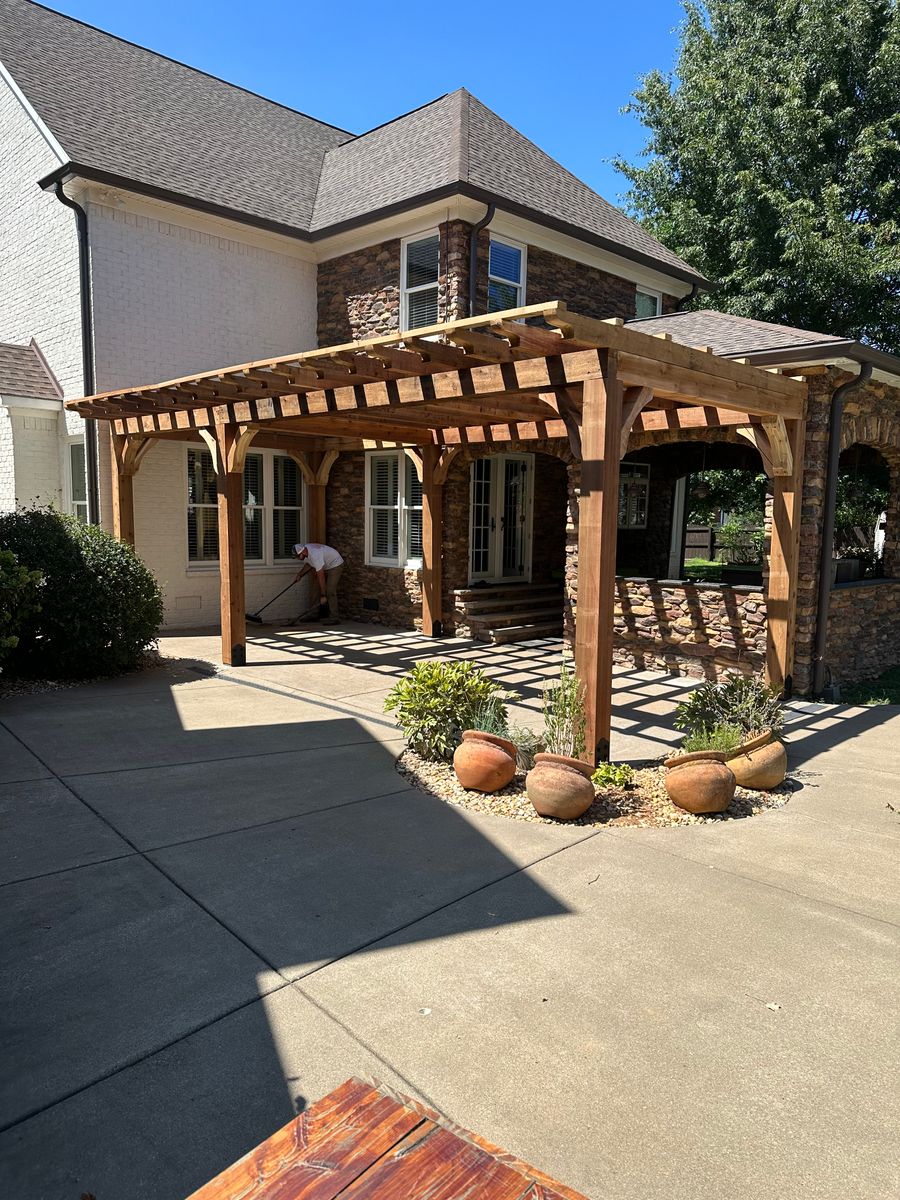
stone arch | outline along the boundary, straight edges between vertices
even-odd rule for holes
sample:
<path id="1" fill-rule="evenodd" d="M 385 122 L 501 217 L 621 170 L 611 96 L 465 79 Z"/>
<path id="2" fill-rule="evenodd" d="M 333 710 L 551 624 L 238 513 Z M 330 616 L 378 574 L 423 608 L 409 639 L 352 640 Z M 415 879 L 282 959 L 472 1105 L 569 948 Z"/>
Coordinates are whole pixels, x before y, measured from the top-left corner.
<path id="1" fill-rule="evenodd" d="M 888 497 L 885 509 L 886 514 L 881 572 L 885 578 L 895 579 L 900 578 L 900 422 L 891 419 L 860 415 L 847 418 L 842 426 L 841 449 L 841 458 L 845 459 L 846 453 L 857 447 L 876 453 L 887 468 L 888 480 Z"/>

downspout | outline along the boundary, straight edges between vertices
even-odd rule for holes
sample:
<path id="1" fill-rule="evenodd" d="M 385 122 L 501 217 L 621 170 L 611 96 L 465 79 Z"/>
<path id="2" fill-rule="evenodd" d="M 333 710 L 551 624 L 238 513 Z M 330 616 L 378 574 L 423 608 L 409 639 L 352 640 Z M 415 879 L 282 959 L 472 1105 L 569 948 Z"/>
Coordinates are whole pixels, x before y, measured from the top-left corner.
<path id="1" fill-rule="evenodd" d="M 490 223 L 495 213 L 496 206 L 493 202 L 488 204 L 484 217 L 471 228 L 470 239 L 469 278 L 468 317 L 475 316 L 477 289 L 477 262 L 478 258 L 477 243 L 479 233 Z"/>
<path id="2" fill-rule="evenodd" d="M 694 282 L 691 287 L 690 291 L 686 296 L 682 297 L 678 304 L 677 311 L 685 311 L 693 302 L 698 292 L 699 288 L 698 283 Z"/>
<path id="3" fill-rule="evenodd" d="M 93 350 L 93 327 L 90 282 L 90 267 L 87 214 L 83 207 L 65 193 L 63 181 L 57 181 L 53 189 L 58 200 L 75 212 L 78 241 L 80 294 L 82 356 L 84 396 L 89 396 L 95 393 Z M 99 499 L 98 445 L 96 418 L 85 418 L 85 448 L 87 515 L 89 524 L 100 524 Z"/>
<path id="4" fill-rule="evenodd" d="M 812 695 L 817 698 L 823 692 L 826 666 L 825 660 L 830 599 L 836 504 L 844 402 L 847 396 L 867 383 L 872 375 L 872 362 L 861 362 L 858 375 L 837 387 L 831 397 L 825 493 L 819 566 L 819 579 L 816 632 L 814 647 Z"/>

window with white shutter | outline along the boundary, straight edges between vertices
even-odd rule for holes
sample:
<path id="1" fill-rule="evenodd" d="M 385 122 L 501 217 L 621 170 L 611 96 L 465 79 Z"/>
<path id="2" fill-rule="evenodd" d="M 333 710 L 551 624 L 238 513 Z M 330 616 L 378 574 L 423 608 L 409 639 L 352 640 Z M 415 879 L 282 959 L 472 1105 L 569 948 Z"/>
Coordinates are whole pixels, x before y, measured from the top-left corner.
<path id="1" fill-rule="evenodd" d="M 401 244 L 401 328 L 405 330 L 421 328 L 438 323 L 439 315 L 440 235 L 435 231 L 428 234 L 405 239 Z"/>
<path id="2" fill-rule="evenodd" d="M 372 452 L 367 455 L 366 496 L 366 562 L 371 565 L 418 568 L 422 560 L 422 489 L 413 461 L 402 451 Z"/>

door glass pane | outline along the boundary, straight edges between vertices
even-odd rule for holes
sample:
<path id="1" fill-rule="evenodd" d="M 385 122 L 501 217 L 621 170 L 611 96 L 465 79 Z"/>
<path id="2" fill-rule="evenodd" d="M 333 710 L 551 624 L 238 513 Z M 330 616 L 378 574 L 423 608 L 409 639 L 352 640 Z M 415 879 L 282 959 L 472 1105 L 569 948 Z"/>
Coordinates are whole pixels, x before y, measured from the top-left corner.
<path id="1" fill-rule="evenodd" d="M 508 458 L 505 462 L 502 522 L 502 573 L 504 578 L 519 578 L 525 574 L 526 520 L 526 462 Z"/>
<path id="2" fill-rule="evenodd" d="M 490 574 L 491 496 L 492 460 L 488 457 L 474 460 L 471 470 L 471 501 L 470 572 L 473 578 Z"/>

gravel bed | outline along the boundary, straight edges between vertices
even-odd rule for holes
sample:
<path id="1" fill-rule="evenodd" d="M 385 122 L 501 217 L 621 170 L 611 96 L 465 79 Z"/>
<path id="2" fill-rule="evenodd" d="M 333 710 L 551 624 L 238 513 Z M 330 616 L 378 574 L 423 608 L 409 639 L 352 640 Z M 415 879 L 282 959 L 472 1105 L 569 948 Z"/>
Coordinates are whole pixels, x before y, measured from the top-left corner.
<path id="1" fill-rule="evenodd" d="M 693 825 L 748 817 L 784 806 L 795 786 L 789 778 L 778 788 L 768 793 L 737 787 L 731 806 L 722 814 L 696 815 L 680 809 L 669 800 L 664 784 L 664 767 L 659 763 L 646 763 L 635 769 L 633 783 L 626 788 L 609 788 L 597 793 L 594 803 L 583 816 L 573 821 L 560 822 L 537 815 L 526 795 L 524 775 L 517 775 L 509 786 L 496 793 L 488 794 L 466 790 L 459 783 L 450 764 L 428 762 L 407 749 L 398 760 L 397 769 L 413 786 L 450 804 L 476 812 L 502 816 L 521 821 L 594 827 L 607 825 L 649 827 Z"/>

